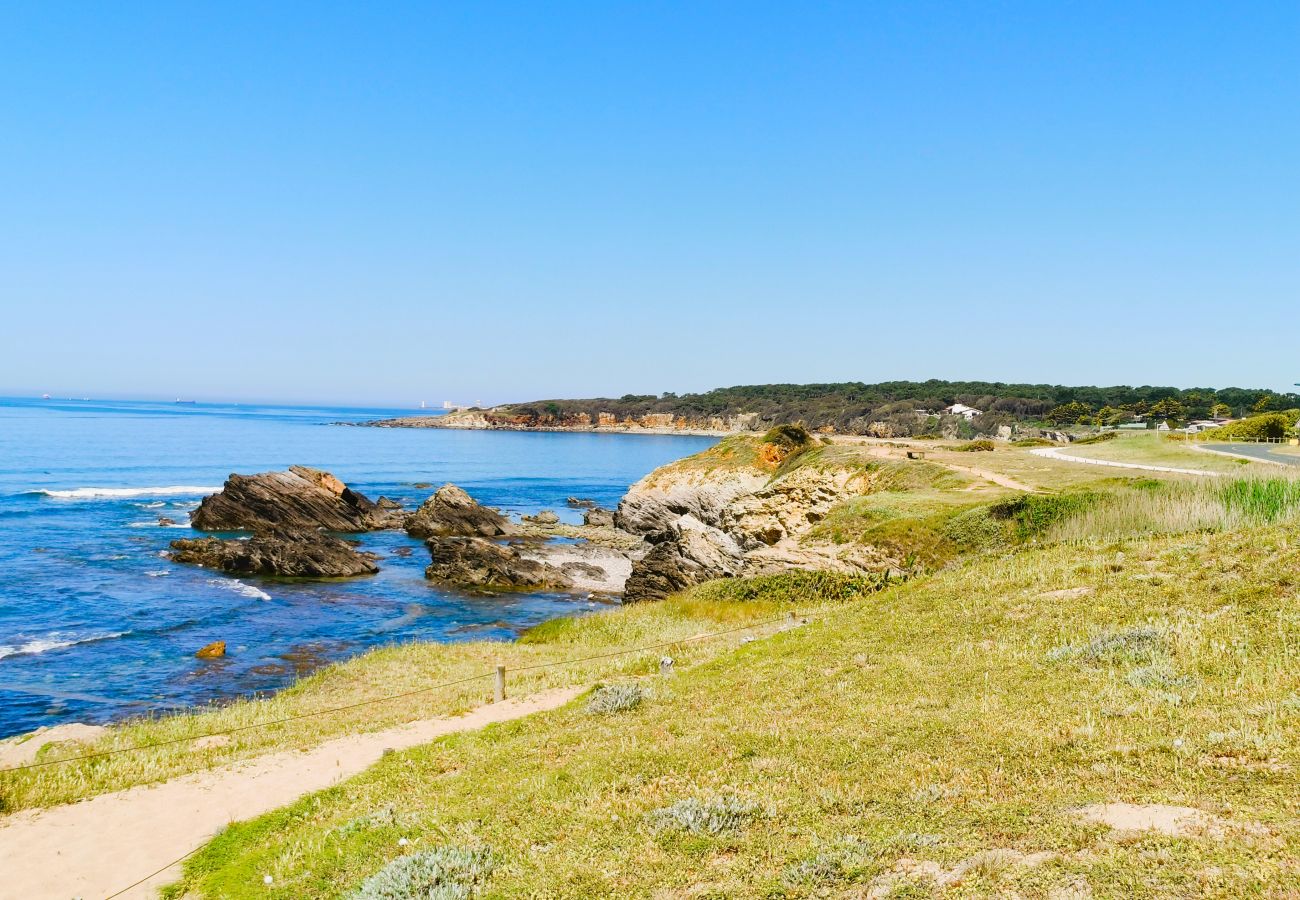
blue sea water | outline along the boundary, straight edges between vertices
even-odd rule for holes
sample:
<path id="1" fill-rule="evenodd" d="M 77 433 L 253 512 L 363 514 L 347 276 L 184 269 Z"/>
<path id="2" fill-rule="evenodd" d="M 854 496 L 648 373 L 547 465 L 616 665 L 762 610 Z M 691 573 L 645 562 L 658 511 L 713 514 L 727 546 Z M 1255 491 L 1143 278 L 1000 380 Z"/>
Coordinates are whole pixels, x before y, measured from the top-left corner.
<path id="1" fill-rule="evenodd" d="M 517 514 L 548 508 L 575 522 L 581 515 L 564 507 L 567 496 L 587 497 L 611 508 L 633 482 L 655 467 L 710 445 L 710 438 L 341 427 L 329 423 L 388 417 L 410 410 L 0 399 L 0 737 L 66 721 L 107 722 L 155 711 L 275 690 L 314 668 L 382 645 L 415 640 L 508 639 L 539 621 L 596 607 L 584 595 L 526 594 L 495 597 L 471 596 L 436 586 L 422 578 L 429 554 L 421 543 L 395 531 L 364 535 L 362 547 L 382 555 L 378 576 L 314 584 L 230 576 L 173 563 L 162 555 L 171 540 L 196 534 L 186 526 L 188 512 L 232 472 L 250 473 L 303 464 L 329 470 L 373 499 L 383 493 L 413 508 L 443 482 L 455 481 L 483 503 Z M 198 661 L 193 652 L 212 640 L 226 640 L 229 654 L 222 660 Z M 159 515 L 181 524 L 160 528 Z"/>

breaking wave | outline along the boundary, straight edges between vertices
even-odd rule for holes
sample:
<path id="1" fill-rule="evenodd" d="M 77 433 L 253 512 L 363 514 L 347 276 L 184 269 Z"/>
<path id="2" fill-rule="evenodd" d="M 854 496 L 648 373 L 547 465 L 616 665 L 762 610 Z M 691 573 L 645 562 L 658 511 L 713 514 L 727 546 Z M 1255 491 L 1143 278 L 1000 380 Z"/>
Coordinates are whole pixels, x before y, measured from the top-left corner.
<path id="1" fill-rule="evenodd" d="M 263 600 L 272 600 L 271 596 L 258 588 L 235 579 L 209 579 L 208 584 L 234 591 L 245 597 Z"/>
<path id="2" fill-rule="evenodd" d="M 221 487 L 178 485 L 135 488 L 88 487 L 64 490 L 42 489 L 30 492 L 57 499 L 78 500 L 105 499 L 117 499 L 152 496 L 208 495 L 220 491 Z"/>
<path id="3" fill-rule="evenodd" d="M 0 659 L 11 656 L 22 655 L 36 655 L 52 650 L 64 648 L 80 644 L 89 643 L 121 637 L 130 632 L 121 632 L 107 633 L 76 638 L 66 636 L 61 633 L 56 632 L 41 638 L 35 638 L 20 644 L 0 645 Z"/>

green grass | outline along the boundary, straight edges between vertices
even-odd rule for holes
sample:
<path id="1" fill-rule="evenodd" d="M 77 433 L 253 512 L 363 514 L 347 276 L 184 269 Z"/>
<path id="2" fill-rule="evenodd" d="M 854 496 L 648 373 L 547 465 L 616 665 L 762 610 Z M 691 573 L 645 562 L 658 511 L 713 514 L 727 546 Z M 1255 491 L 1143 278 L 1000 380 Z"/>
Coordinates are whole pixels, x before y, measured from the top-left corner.
<path id="1" fill-rule="evenodd" d="M 826 602 L 811 624 L 740 646 L 652 684 L 652 696 L 616 715 L 594 713 L 583 699 L 555 712 L 443 739 L 390 757 L 357 778 L 248 823 L 233 825 L 190 862 L 172 897 L 343 897 L 402 854 L 449 846 L 490 852 L 494 865 L 481 890 L 484 897 L 760 897 L 863 896 L 874 887 L 894 898 L 939 895 L 908 859 L 968 873 L 945 896 L 1049 896 L 1083 884 L 1093 897 L 1286 896 L 1300 887 L 1300 835 L 1294 798 L 1300 795 L 1300 619 L 1294 603 L 1300 548 L 1291 531 L 1275 526 L 1236 533 L 1184 535 L 1093 546 L 1055 545 L 995 557 L 878 593 Z M 1118 802 L 1190 804 L 1226 822 L 1221 833 L 1171 837 L 1149 833 L 1120 839 L 1072 814 L 1085 803 Z M 740 609 L 771 595 L 771 584 L 745 603 L 734 587 L 711 587 L 696 602 L 728 602 Z M 1010 851 L 1051 854 L 1035 868 L 1016 865 Z M 793 596 L 816 588 L 790 583 Z"/>
<path id="2" fill-rule="evenodd" d="M 1243 467 L 1235 459 L 1195 450 L 1193 442 L 1171 439 L 1155 432 L 1126 434 L 1102 443 L 1081 446 L 1076 442 L 1062 449 L 1067 455 L 1103 460 L 1180 468 L 1222 473 L 1239 473 Z"/>
<path id="3" fill-rule="evenodd" d="M 267 699 L 138 721 L 117 727 L 93 744 L 66 743 L 47 746 L 37 759 L 45 760 L 143 745 L 148 749 L 0 775 L 0 810 L 6 812 L 70 802 L 108 791 L 154 782 L 273 751 L 314 746 L 335 736 L 377 730 L 413 720 L 463 713 L 492 699 L 492 679 L 486 678 L 405 698 L 234 733 L 228 745 L 198 749 L 189 741 L 150 746 L 327 710 L 490 672 L 498 662 L 511 669 L 648 645 L 671 644 L 668 648 L 510 674 L 512 692 L 521 695 L 558 686 L 588 684 L 607 678 L 642 675 L 657 671 L 659 657 L 668 652 L 686 666 L 732 649 L 744 635 L 674 644 L 702 634 L 744 626 L 815 606 L 824 592 L 827 603 L 871 593 L 882 579 L 821 573 L 794 573 L 737 587 L 704 585 L 664 602 L 618 607 L 584 616 L 551 620 L 525 633 L 518 642 L 415 643 L 376 650 L 324 670 Z"/>

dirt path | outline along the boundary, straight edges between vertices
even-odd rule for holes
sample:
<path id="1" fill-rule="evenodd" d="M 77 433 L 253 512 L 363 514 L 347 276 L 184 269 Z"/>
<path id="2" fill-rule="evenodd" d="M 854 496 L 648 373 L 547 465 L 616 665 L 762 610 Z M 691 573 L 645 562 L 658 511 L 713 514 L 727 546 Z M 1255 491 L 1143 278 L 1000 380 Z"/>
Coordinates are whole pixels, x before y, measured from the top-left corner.
<path id="1" fill-rule="evenodd" d="M 1011 489 L 1031 493 L 1040 493 L 1040 489 L 1018 481 L 1008 476 L 988 470 L 930 459 L 926 461 L 933 462 L 948 469 L 971 475 Z"/>
<path id="2" fill-rule="evenodd" d="M 229 823 L 254 817 L 361 772 L 379 760 L 385 749 L 402 749 L 425 743 L 445 734 L 473 729 L 560 707 L 584 689 L 570 686 L 482 707 L 460 717 L 419 721 L 383 731 L 340 738 L 304 752 L 281 752 L 258 757 L 229 767 L 183 776 L 161 784 L 136 788 L 46 810 L 28 810 L 0 820 L 0 898 L 7 900 L 59 900 L 105 898 L 200 846 Z M 135 898 L 153 897 L 158 888 L 179 878 L 180 867 L 174 865 L 120 896 Z"/>
<path id="3" fill-rule="evenodd" d="M 1217 477 L 1220 473 L 1211 471 L 1143 464 L 1121 462 L 1088 458 L 1064 454 L 1056 448 L 1042 448 L 1029 451 L 1033 454 L 1046 458 L 1076 463 L 1130 469 L 1209 477 Z"/>

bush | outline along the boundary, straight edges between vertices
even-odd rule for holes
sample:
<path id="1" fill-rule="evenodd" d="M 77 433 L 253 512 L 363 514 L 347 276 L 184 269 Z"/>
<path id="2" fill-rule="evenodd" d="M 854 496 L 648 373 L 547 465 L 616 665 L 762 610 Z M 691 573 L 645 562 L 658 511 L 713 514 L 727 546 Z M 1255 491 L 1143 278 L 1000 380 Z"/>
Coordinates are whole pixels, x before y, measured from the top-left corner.
<path id="1" fill-rule="evenodd" d="M 1013 521 L 1021 537 L 1030 537 L 1039 535 L 1058 522 L 1089 508 L 1098 502 L 1100 495 L 1083 491 L 1051 495 L 1027 494 L 1004 501 L 990 507 L 990 513 L 994 518 Z"/>
<path id="2" fill-rule="evenodd" d="M 1274 440 L 1283 438 L 1290 434 L 1300 412 L 1276 412 L 1251 417 L 1208 431 L 1206 436 L 1218 440 Z"/>
<path id="3" fill-rule="evenodd" d="M 828 571 L 792 570 L 784 573 L 740 579 L 720 579 L 707 582 L 689 589 L 686 596 L 693 600 L 734 602 L 810 603 L 851 601 L 863 598 L 881 590 L 889 584 L 889 578 L 882 574 L 852 574 Z"/>
<path id="4" fill-rule="evenodd" d="M 466 849 L 455 847 L 438 847 L 431 850 L 399 857 L 368 878 L 352 896 L 353 900 L 461 900 L 470 896 L 490 875 L 494 866 L 490 851 L 483 849 Z"/>
<path id="5" fill-rule="evenodd" d="M 1114 431 L 1108 431 L 1084 437 L 1072 442 L 1073 444 L 1080 445 L 1098 444 L 1111 441 L 1117 438 L 1119 433 Z"/>
<path id="6" fill-rule="evenodd" d="M 794 452 L 811 447 L 814 443 L 814 437 L 801 424 L 780 424 L 771 429 L 763 436 L 763 443 L 773 444 L 788 452 Z"/>
<path id="7" fill-rule="evenodd" d="M 945 537 L 964 550 L 983 550 L 1006 544 L 1008 537 L 1006 522 L 995 519 L 988 507 L 978 507 L 959 512 L 945 522 L 942 530 Z"/>
<path id="8" fill-rule="evenodd" d="M 962 452 L 991 452 L 996 449 L 996 445 L 994 441 L 986 439 L 973 440 L 952 449 Z"/>
<path id="9" fill-rule="evenodd" d="M 739 830 L 761 815 L 761 808 L 755 803 L 733 796 L 722 796 L 703 801 L 694 798 L 680 801 L 670 806 L 653 811 L 650 815 L 652 829 L 657 832 L 669 832 L 680 831 L 692 834 L 713 836 Z"/>
<path id="10" fill-rule="evenodd" d="M 1055 446 L 1055 442 L 1044 438 L 1038 438 L 1036 437 L 1017 440 L 1012 442 L 1011 446 L 1019 448 L 1026 448 L 1050 446 Z"/>
<path id="11" fill-rule="evenodd" d="M 650 692 L 642 686 L 630 682 L 599 687 L 593 693 L 588 703 L 588 711 L 596 714 L 609 715 L 634 709 L 651 696 Z"/>

